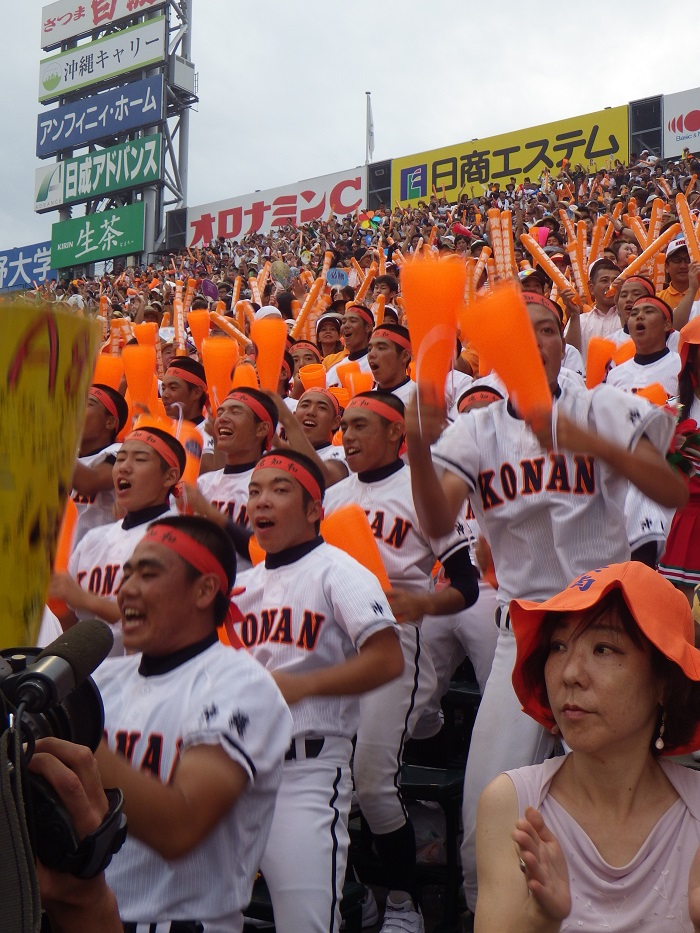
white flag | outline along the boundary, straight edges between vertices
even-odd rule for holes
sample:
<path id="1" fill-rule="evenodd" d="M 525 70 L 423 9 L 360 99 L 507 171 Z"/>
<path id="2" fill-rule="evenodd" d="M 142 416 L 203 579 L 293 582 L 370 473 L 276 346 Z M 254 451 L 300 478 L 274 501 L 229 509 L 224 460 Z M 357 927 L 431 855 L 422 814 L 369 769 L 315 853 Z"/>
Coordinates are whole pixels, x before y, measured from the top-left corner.
<path id="1" fill-rule="evenodd" d="M 374 128 L 371 103 L 371 97 L 370 92 L 366 92 L 367 100 L 367 154 L 368 160 L 372 157 L 375 145 L 374 136 Z"/>

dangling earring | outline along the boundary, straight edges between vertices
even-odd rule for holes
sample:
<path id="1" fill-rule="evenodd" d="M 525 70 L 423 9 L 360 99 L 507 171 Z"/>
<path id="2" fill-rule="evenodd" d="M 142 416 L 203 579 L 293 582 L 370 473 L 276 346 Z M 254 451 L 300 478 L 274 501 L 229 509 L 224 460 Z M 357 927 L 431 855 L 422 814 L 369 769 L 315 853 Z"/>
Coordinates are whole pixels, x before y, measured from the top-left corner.
<path id="1" fill-rule="evenodd" d="M 665 745 L 664 738 L 663 738 L 665 731 L 665 713 L 663 710 L 659 729 L 659 734 L 654 744 L 656 749 L 660 752 L 664 749 Z"/>

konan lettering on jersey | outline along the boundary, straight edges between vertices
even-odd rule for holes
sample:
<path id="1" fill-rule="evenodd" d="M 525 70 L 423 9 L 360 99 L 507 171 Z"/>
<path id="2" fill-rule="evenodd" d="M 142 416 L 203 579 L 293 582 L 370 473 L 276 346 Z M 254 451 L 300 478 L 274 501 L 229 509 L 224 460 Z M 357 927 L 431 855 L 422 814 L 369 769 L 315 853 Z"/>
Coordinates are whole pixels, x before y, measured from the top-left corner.
<path id="1" fill-rule="evenodd" d="M 293 619 L 291 607 L 285 607 L 278 609 L 261 610 L 259 614 L 247 613 L 240 624 L 240 637 L 247 648 L 269 642 L 294 646 L 310 652 L 314 650 L 325 616 L 308 610 L 303 611 L 300 626 L 297 619 Z"/>
<path id="2" fill-rule="evenodd" d="M 547 458 L 543 456 L 530 459 L 521 460 L 517 467 L 507 463 L 502 464 L 498 472 L 491 470 L 484 470 L 478 474 L 478 487 L 484 511 L 500 506 L 506 501 L 512 501 L 519 496 L 528 496 L 543 493 L 567 493 L 577 495 L 594 495 L 596 490 L 594 463 L 594 457 L 583 455 L 573 455 L 574 468 L 572 472 L 565 456 L 557 453 L 550 453 Z"/>

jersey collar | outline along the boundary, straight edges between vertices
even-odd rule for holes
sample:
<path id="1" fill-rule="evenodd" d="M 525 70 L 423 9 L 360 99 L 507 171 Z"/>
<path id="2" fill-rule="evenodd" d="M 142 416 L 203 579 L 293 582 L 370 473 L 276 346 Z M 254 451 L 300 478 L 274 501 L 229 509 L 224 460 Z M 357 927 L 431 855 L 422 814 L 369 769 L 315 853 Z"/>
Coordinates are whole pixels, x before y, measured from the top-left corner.
<path id="1" fill-rule="evenodd" d="M 224 466 L 223 471 L 225 475 L 234 474 L 240 474 L 253 469 L 257 462 L 256 460 L 245 464 L 229 465 Z"/>
<path id="2" fill-rule="evenodd" d="M 293 563 L 305 556 L 320 545 L 324 543 L 323 539 L 320 535 L 313 539 L 283 550 L 274 554 L 266 554 L 265 561 L 265 567 L 268 569 L 273 569 Z"/>
<path id="3" fill-rule="evenodd" d="M 357 474 L 359 481 L 365 483 L 377 482 L 387 478 L 402 469 L 405 465 L 403 459 L 397 458 L 398 459 L 389 464 L 373 470 L 362 471 Z"/>
<path id="4" fill-rule="evenodd" d="M 123 530 L 127 530 L 145 523 L 152 521 L 169 510 L 170 506 L 168 502 L 138 510 L 131 511 L 127 513 L 122 522 L 122 526 Z"/>
<path id="5" fill-rule="evenodd" d="M 146 677 L 166 674 L 190 660 L 206 650 L 218 641 L 218 633 L 214 631 L 203 639 L 192 644 L 171 654 L 160 656 L 142 655 L 138 670 L 139 674 Z"/>
<path id="6" fill-rule="evenodd" d="M 635 354 L 634 358 L 634 362 L 640 365 L 648 365 L 661 359 L 670 353 L 669 347 L 665 347 L 662 349 L 649 354 Z"/>

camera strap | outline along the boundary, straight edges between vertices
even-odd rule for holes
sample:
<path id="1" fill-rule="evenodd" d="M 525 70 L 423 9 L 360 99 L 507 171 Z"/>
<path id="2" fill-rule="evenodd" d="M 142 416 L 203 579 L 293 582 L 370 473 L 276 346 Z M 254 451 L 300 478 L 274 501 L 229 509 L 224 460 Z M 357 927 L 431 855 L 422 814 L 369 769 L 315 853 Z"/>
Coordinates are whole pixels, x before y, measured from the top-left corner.
<path id="1" fill-rule="evenodd" d="M 26 821 L 22 783 L 21 746 L 18 730 L 6 728 L 0 737 L 0 900 L 3 916 L 3 928 L 18 933 L 37 933 L 41 924 L 41 910 L 37 876 Z"/>

